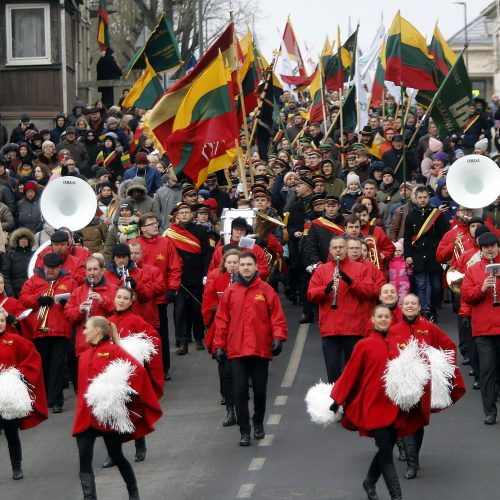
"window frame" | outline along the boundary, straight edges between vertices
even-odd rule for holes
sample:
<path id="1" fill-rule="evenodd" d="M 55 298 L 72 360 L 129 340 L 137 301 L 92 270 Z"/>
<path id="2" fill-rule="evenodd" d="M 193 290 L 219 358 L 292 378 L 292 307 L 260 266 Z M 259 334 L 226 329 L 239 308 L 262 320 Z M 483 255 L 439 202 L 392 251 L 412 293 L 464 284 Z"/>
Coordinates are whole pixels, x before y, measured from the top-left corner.
<path id="1" fill-rule="evenodd" d="M 52 64 L 51 44 L 50 3 L 29 3 L 19 4 L 11 3 L 5 5 L 6 21 L 6 35 L 7 57 L 6 66 L 23 66 L 44 65 L 48 65 Z M 46 52 L 44 57 L 13 57 L 12 30 L 12 13 L 16 10 L 29 10 L 38 9 L 43 9 L 44 15 L 44 26 L 45 44 Z"/>

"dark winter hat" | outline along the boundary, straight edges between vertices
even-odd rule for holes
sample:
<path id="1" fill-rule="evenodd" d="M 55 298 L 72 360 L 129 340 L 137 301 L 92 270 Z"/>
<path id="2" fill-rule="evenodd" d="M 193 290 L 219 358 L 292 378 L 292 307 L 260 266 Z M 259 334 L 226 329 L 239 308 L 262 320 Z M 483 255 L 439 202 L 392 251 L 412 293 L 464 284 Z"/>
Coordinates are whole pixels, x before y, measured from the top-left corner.
<path id="1" fill-rule="evenodd" d="M 443 151 L 439 151 L 439 152 L 433 154 L 432 156 L 432 160 L 435 160 L 443 162 L 445 165 L 449 163 L 449 159 L 448 155 L 444 152 Z"/>
<path id="2" fill-rule="evenodd" d="M 474 216 L 476 217 L 472 217 L 467 221 L 467 225 L 470 226 L 471 224 L 478 223 L 483 224 L 484 222 L 482 218 L 480 217 Z"/>
<path id="3" fill-rule="evenodd" d="M 382 161 L 376 161 L 378 160 L 374 161 L 373 161 L 370 166 L 370 169 L 372 172 L 377 171 L 381 171 L 383 172 L 386 167 Z"/>
<path id="4" fill-rule="evenodd" d="M 192 185 L 187 185 L 183 187 L 182 194 L 183 197 L 188 196 L 193 194 L 197 194 L 197 192 L 196 188 Z"/>
<path id="5" fill-rule="evenodd" d="M 269 177 L 266 175 L 256 175 L 255 177 L 254 175 L 254 180 L 256 183 L 260 181 L 260 182 L 264 182 L 267 185 L 269 182 Z"/>
<path id="6" fill-rule="evenodd" d="M 111 173 L 107 168 L 103 167 L 99 167 L 96 172 L 95 176 L 97 177 L 95 178 L 99 178 L 104 175 L 111 175 Z M 102 182 L 100 186 L 101 187 L 103 187 Z M 111 186 L 112 185 L 108 186 L 111 187 Z"/>
<path id="7" fill-rule="evenodd" d="M 241 217 L 237 217 L 232 221 L 231 226 L 231 230 L 236 229 L 234 228 L 243 229 L 248 229 L 248 224 L 245 218 Z"/>
<path id="8" fill-rule="evenodd" d="M 373 132 L 370 126 L 366 125 L 367 126 L 364 126 L 361 132 L 361 135 L 369 135 L 371 136 Z"/>
<path id="9" fill-rule="evenodd" d="M 108 126 L 112 124 L 119 124 L 120 120 L 118 118 L 111 116 L 109 118 L 108 116 L 107 122 Z"/>
<path id="10" fill-rule="evenodd" d="M 115 256 L 126 256 L 130 257 L 130 248 L 127 244 L 121 243 L 114 245 L 112 249 L 112 255 Z"/>
<path id="11" fill-rule="evenodd" d="M 298 182 L 305 184 L 312 189 L 316 188 L 315 187 L 315 184 L 312 179 L 309 178 L 304 176 L 300 176 Z"/>
<path id="12" fill-rule="evenodd" d="M 134 211 L 134 203 L 130 200 L 125 200 L 127 201 L 123 201 L 120 205 L 120 210 L 125 210 L 123 209 L 129 210 L 132 214 Z"/>
<path id="13" fill-rule="evenodd" d="M 215 181 L 219 180 L 217 178 L 217 174 L 214 172 L 213 172 L 209 174 L 208 175 L 206 180 L 209 181 Z"/>
<path id="14" fill-rule="evenodd" d="M 394 179 L 395 175 L 394 171 L 390 168 L 387 167 L 383 169 L 382 174 L 384 175 L 388 174 L 392 176 Z"/>
<path id="15" fill-rule="evenodd" d="M 201 213 L 210 213 L 210 208 L 208 205 L 204 204 L 200 204 L 196 206 L 196 212 Z"/>
<path id="16" fill-rule="evenodd" d="M 478 238 L 483 234 L 490 232 L 490 228 L 483 223 L 476 228 L 475 236 L 476 240 Z"/>
<path id="17" fill-rule="evenodd" d="M 60 255 L 55 253 L 47 253 L 43 258 L 43 262 L 45 266 L 53 268 L 57 267 L 61 265 L 62 265 L 62 259 Z"/>
<path id="18" fill-rule="evenodd" d="M 399 134 L 395 134 L 392 139 L 392 142 L 403 142 L 404 138 L 403 140 L 403 135 Z"/>
<path id="19" fill-rule="evenodd" d="M 488 233 L 483 233 L 478 239 L 478 243 L 479 247 L 487 246 L 500 243 L 499 242 L 498 238 L 494 233 L 490 232 L 486 232 Z"/>
<path id="20" fill-rule="evenodd" d="M 71 133 L 76 134 L 76 132 L 75 127 L 71 126 L 68 126 L 65 131 L 67 135 Z"/>
<path id="21" fill-rule="evenodd" d="M 204 189 L 200 189 L 198 192 L 198 195 L 202 196 L 205 200 L 209 198 L 210 196 L 210 192 L 208 190 Z"/>
<path id="22" fill-rule="evenodd" d="M 333 204 L 338 203 L 336 204 L 340 203 L 340 201 L 339 197 L 336 196 L 331 194 L 328 194 L 325 198 L 326 205 L 327 204 L 331 203 Z"/>
<path id="23" fill-rule="evenodd" d="M 44 135 L 50 134 L 51 133 L 50 130 L 46 129 L 42 129 L 39 133 L 43 136 Z"/>
<path id="24" fill-rule="evenodd" d="M 55 231 L 51 236 L 51 240 L 50 240 L 52 243 L 69 242 L 69 237 L 67 233 L 63 231 Z"/>
<path id="25" fill-rule="evenodd" d="M 30 117 L 28 113 L 23 113 L 21 116 L 21 117 L 20 121 L 23 122 L 28 122 L 30 121 Z"/>
<path id="26" fill-rule="evenodd" d="M 325 198 L 326 198 L 324 191 L 323 193 L 318 193 L 311 197 L 311 201 L 310 202 L 312 206 L 320 204 L 324 204 L 326 200 Z"/>
<path id="27" fill-rule="evenodd" d="M 138 152 L 135 157 L 135 164 L 148 164 L 147 158 L 147 154 L 144 152 Z"/>
<path id="28" fill-rule="evenodd" d="M 24 195 L 28 190 L 32 190 L 36 192 L 37 190 L 37 184 L 35 181 L 31 181 L 26 182 L 23 187 L 23 191 Z"/>

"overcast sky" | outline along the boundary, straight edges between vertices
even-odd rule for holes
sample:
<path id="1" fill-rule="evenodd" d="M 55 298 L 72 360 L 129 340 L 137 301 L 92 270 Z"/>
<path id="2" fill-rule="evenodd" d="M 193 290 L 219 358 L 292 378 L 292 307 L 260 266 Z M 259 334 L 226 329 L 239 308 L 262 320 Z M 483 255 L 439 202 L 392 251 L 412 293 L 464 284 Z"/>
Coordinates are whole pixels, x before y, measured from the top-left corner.
<path id="1" fill-rule="evenodd" d="M 359 39 L 360 48 L 364 50 L 370 45 L 380 23 L 381 14 L 383 14 L 384 25 L 388 28 L 397 10 L 401 9 L 401 15 L 416 27 L 430 43 L 436 20 L 441 31 L 447 40 L 464 26 L 464 7 L 447 0 L 415 0 L 411 1 L 383 0 L 345 0 L 341 2 L 336 0 L 259 0 L 258 17 L 255 21 L 255 28 L 258 44 L 265 56 L 271 58 L 272 51 L 278 48 L 288 14 L 290 14 L 295 33 L 301 44 L 302 51 L 305 43 L 317 54 L 321 51 L 325 37 L 336 38 L 336 28 L 339 23 L 341 30 L 341 43 L 348 37 L 349 17 L 353 31 L 359 19 L 360 24 Z M 485 0 L 466 0 L 468 23 L 476 18 L 491 1 Z"/>

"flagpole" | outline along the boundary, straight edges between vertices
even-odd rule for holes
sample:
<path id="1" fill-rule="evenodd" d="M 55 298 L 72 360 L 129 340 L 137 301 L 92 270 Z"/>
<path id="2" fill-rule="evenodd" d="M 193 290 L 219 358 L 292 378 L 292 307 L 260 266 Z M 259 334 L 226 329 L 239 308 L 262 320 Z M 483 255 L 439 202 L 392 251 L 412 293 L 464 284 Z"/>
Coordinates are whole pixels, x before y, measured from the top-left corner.
<path id="1" fill-rule="evenodd" d="M 341 104 L 340 111 L 340 139 L 341 153 L 340 157 L 341 161 L 341 166 L 343 170 L 344 165 L 344 161 L 343 150 L 344 146 L 343 129 L 343 108 L 344 102 L 343 97 L 342 88 L 339 88 L 339 95 Z"/>
<path id="2" fill-rule="evenodd" d="M 240 145 L 239 144 L 239 140 L 235 138 L 235 145 L 237 149 L 238 153 L 238 164 L 240 176 L 240 181 L 243 185 L 245 199 L 249 200 L 249 196 L 248 189 L 246 179 L 245 165 L 242 158 Z"/>
<path id="3" fill-rule="evenodd" d="M 360 142 L 360 108 L 358 96 L 358 88 L 356 85 L 356 109 L 357 129 L 357 134 L 358 142 Z M 360 80 L 360 84 L 363 85 L 363 84 Z"/>
<path id="4" fill-rule="evenodd" d="M 322 66 L 321 57 L 320 59 L 319 65 L 320 77 L 320 88 L 322 104 L 323 116 L 323 124 L 325 132 L 326 134 L 327 128 L 327 119 L 325 101 L 324 87 L 322 70 Z"/>
<path id="5" fill-rule="evenodd" d="M 407 104 L 406 111 L 404 117 L 403 126 L 405 126 L 407 121 L 408 116 L 411 108 L 411 103 L 413 100 L 415 93 L 415 89 L 412 89 L 412 92 L 410 96 L 408 96 L 409 101 L 408 102 L 408 106 Z"/>
<path id="6" fill-rule="evenodd" d="M 320 142 L 320 144 L 326 143 L 325 142 L 327 138 L 328 138 L 337 122 L 340 112 L 340 110 L 335 117 L 329 128 L 324 137 Z M 341 102 L 341 108 L 339 109 L 342 109 L 342 104 Z"/>
<path id="7" fill-rule="evenodd" d="M 405 135 L 405 126 L 406 116 L 404 106 L 404 91 L 403 82 L 401 82 L 401 87 L 400 85 L 401 93 L 402 114 L 404 117 L 402 124 L 402 131 L 403 142 L 402 153 L 403 175 L 403 182 L 405 185 L 407 180 L 406 171 L 406 158 Z M 406 203 L 406 188 L 403 194 Z"/>

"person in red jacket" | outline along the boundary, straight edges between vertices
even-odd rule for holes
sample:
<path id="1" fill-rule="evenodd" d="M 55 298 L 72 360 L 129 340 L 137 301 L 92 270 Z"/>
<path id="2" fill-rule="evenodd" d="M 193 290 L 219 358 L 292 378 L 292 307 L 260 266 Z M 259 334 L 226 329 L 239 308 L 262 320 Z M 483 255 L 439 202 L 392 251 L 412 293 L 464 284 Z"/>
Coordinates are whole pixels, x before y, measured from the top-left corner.
<path id="1" fill-rule="evenodd" d="M 242 217 L 233 218 L 231 225 L 231 236 L 229 245 L 234 248 L 239 247 L 239 244 L 242 237 L 247 235 L 253 229 L 248 226 L 247 220 Z M 264 253 L 261 247 L 255 245 L 250 249 L 242 249 L 252 253 L 257 257 L 259 277 L 264 281 L 267 281 L 269 274 L 269 267 Z M 217 244 L 208 269 L 209 272 L 219 267 L 221 263 L 225 245 L 221 240 Z"/>
<path id="2" fill-rule="evenodd" d="M 373 283 L 366 274 L 365 267 L 360 263 L 350 261 L 347 255 L 347 242 L 341 235 L 332 237 L 330 244 L 330 260 L 326 263 L 319 266 L 312 275 L 309 285 L 307 297 L 309 301 L 319 305 L 319 327 L 322 340 L 323 353 L 329 382 L 334 382 L 339 378 L 342 367 L 342 354 L 347 364 L 355 344 L 364 336 L 365 323 L 369 319 L 366 315 L 367 311 L 363 308 L 364 301 L 373 298 Z M 332 300 L 336 297 L 336 308 L 332 308 Z M 336 261 L 338 256 L 340 264 L 338 271 Z M 333 278 L 338 273 L 338 282 Z"/>
<path id="3" fill-rule="evenodd" d="M 58 295 L 71 293 L 78 285 L 62 267 L 62 260 L 60 254 L 50 253 L 45 255 L 43 259 L 44 267 L 35 269 L 34 275 L 26 281 L 22 288 L 19 298 L 24 307 L 34 309 L 27 319 L 23 331 L 34 343 L 41 356 L 48 403 L 55 413 L 61 413 L 63 409 L 64 399 L 63 391 L 65 382 L 66 356 L 71 335 L 71 326 L 66 316 L 64 308 L 67 298 L 58 299 Z"/>
<path id="4" fill-rule="evenodd" d="M 12 297 L 7 296 L 5 292 L 5 282 L 3 274 L 0 273 L 0 308 L 3 308 L 8 313 L 7 320 L 7 327 L 6 331 L 14 334 L 18 333 L 18 328 L 20 328 L 20 324 L 16 318 L 24 311 L 24 308 L 20 302 L 16 299 Z"/>
<path id="5" fill-rule="evenodd" d="M 420 301 L 417 295 L 413 294 L 409 294 L 404 298 L 402 307 L 403 319 L 395 325 L 392 325 L 389 332 L 389 336 L 406 342 L 414 337 L 421 344 L 426 344 L 437 349 L 441 349 L 447 351 L 452 351 L 454 354 L 453 364 L 456 365 L 457 352 L 456 345 L 443 330 L 433 323 L 423 318 L 420 314 Z M 422 445 L 424 434 L 423 426 L 411 434 L 403 438 L 403 443 L 405 448 L 407 463 L 407 471 L 404 478 L 411 479 L 416 478 L 419 468 L 419 453 Z M 450 395 L 453 404 L 465 394 L 465 385 L 458 367 L 455 367 L 453 382 L 453 388 Z"/>
<path id="6" fill-rule="evenodd" d="M 492 425 L 496 423 L 497 411 L 496 403 L 497 393 L 496 387 L 498 354 L 500 350 L 500 317 L 499 310 L 494 304 L 494 293 L 500 289 L 500 272 L 493 276 L 485 271 L 485 266 L 491 263 L 500 264 L 499 238 L 495 234 L 488 232 L 481 235 L 478 240 L 482 255 L 481 260 L 467 269 L 461 288 L 462 299 L 472 307 L 472 332 L 478 351 L 480 372 L 479 379 L 486 425 Z"/>
<path id="7" fill-rule="evenodd" d="M 18 335 L 7 332 L 7 313 L 4 309 L 0 309 L 0 375 L 5 369 L 16 368 L 23 376 L 33 404 L 32 409 L 22 417 L 7 419 L 0 416 L 0 429 L 4 431 L 7 440 L 13 475 L 13 479 L 18 480 L 23 478 L 22 463 L 22 449 L 18 431 L 35 427 L 47 418 L 47 403 L 40 355 L 30 341 Z"/>
<path id="8" fill-rule="evenodd" d="M 208 274 L 203 296 L 202 307 L 202 312 L 205 326 L 208 330 L 205 337 L 205 342 L 208 352 L 215 358 L 214 338 L 215 336 L 215 325 L 214 318 L 223 295 L 227 288 L 231 286 L 239 269 L 240 252 L 236 249 L 230 249 L 224 253 L 222 264 L 219 269 L 215 269 Z M 234 393 L 230 362 L 229 360 L 224 363 L 218 363 L 218 369 L 220 385 L 220 392 L 227 411 L 227 415 L 222 426 L 227 427 L 236 424 L 236 417 L 234 405 Z"/>
<path id="9" fill-rule="evenodd" d="M 147 213 L 140 216 L 138 225 L 142 236 L 126 242 L 130 245 L 132 243 L 140 243 L 143 254 L 142 263 L 155 266 L 161 273 L 168 290 L 166 296 L 156 299 L 160 323 L 160 335 L 162 343 L 162 354 L 165 375 L 168 379 L 170 368 L 170 344 L 169 340 L 167 308 L 168 304 L 174 302 L 176 294 L 180 288 L 182 271 L 182 261 L 179 256 L 174 244 L 167 238 L 159 235 L 158 223 L 153 213 Z"/>
<path id="10" fill-rule="evenodd" d="M 73 429 L 72 433 L 77 442 L 80 462 L 80 477 L 84 498 L 93 500 L 97 499 L 95 480 L 92 464 L 93 451 L 96 438 L 102 435 L 109 455 L 116 464 L 126 484 L 130 500 L 139 500 L 138 487 L 133 468 L 123 454 L 121 442 L 143 437 L 154 430 L 154 424 L 162 415 L 161 408 L 146 371 L 139 361 L 125 351 L 120 345 L 120 340 L 115 326 L 102 316 L 93 316 L 86 322 L 84 332 L 85 338 L 90 347 L 83 352 L 79 365 L 79 383 Z M 124 396 L 132 399 L 128 402 L 117 394 L 116 384 L 129 386 L 130 391 Z M 114 370 L 113 382 L 106 382 L 99 376 Z M 116 412 L 109 408 L 111 393 L 117 406 Z M 126 404 L 128 410 L 126 415 L 121 414 L 119 406 Z M 104 398 L 109 402 L 104 409 L 100 407 Z M 117 367 L 125 368 L 120 372 L 116 371 Z"/>
<path id="11" fill-rule="evenodd" d="M 120 339 L 125 339 L 131 336 L 146 335 L 148 340 L 152 343 L 155 352 L 148 356 L 146 360 L 140 358 L 136 358 L 145 367 L 158 400 L 163 396 L 164 376 L 161 355 L 161 341 L 157 331 L 141 317 L 131 311 L 134 300 L 133 292 L 130 288 L 121 286 L 117 289 L 114 301 L 115 309 L 115 313 L 107 319 L 116 326 Z M 145 437 L 135 439 L 135 461 L 140 462 L 145 460 L 147 450 L 146 445 Z M 109 455 L 103 465 L 104 469 L 115 465 Z M 122 341 L 122 347 L 127 350 L 126 346 Z M 136 357 L 134 351 L 129 353 Z"/>
<path id="12" fill-rule="evenodd" d="M 331 410 L 337 412 L 339 406 L 343 406 L 344 412 L 341 423 L 344 428 L 354 431 L 358 430 L 360 435 L 373 437 L 378 450 L 371 463 L 363 485 L 369 499 L 378 499 L 375 486 L 381 474 L 390 493 L 391 500 L 402 500 L 401 488 L 393 459 L 393 449 L 398 436 L 403 436 L 428 423 L 430 410 L 429 401 L 423 398 L 417 409 L 405 413 L 389 399 L 385 391 L 383 379 L 388 361 L 398 356 L 398 342 L 390 338 L 388 334 L 391 318 L 391 311 L 387 306 L 377 305 L 371 314 L 372 334 L 367 338 L 357 343 L 351 357 L 339 379 L 335 382 L 331 394 L 333 401 Z"/>
<path id="13" fill-rule="evenodd" d="M 216 329 L 214 344 L 217 362 L 224 363 L 227 359 L 231 360 L 231 369 L 233 378 L 236 413 L 241 435 L 240 446 L 250 446 L 250 427 L 248 403 L 249 399 L 249 378 L 251 378 L 254 396 L 254 409 L 253 422 L 255 439 L 262 439 L 265 435 L 263 422 L 265 414 L 269 360 L 281 353 L 282 343 L 286 341 L 288 328 L 279 297 L 273 288 L 262 280 L 258 273 L 257 257 L 252 253 L 244 253 L 240 256 L 239 270 L 234 283 L 224 294 L 217 310 L 215 319 Z"/>
<path id="14" fill-rule="evenodd" d="M 378 296 L 378 304 L 387 306 L 391 311 L 391 326 L 396 324 L 403 319 L 403 315 L 401 309 L 398 305 L 399 296 L 396 287 L 390 283 L 386 283 L 380 288 L 380 292 Z M 371 334 L 372 326 L 371 317 L 367 322 L 365 328 L 365 337 L 367 337 Z"/>

